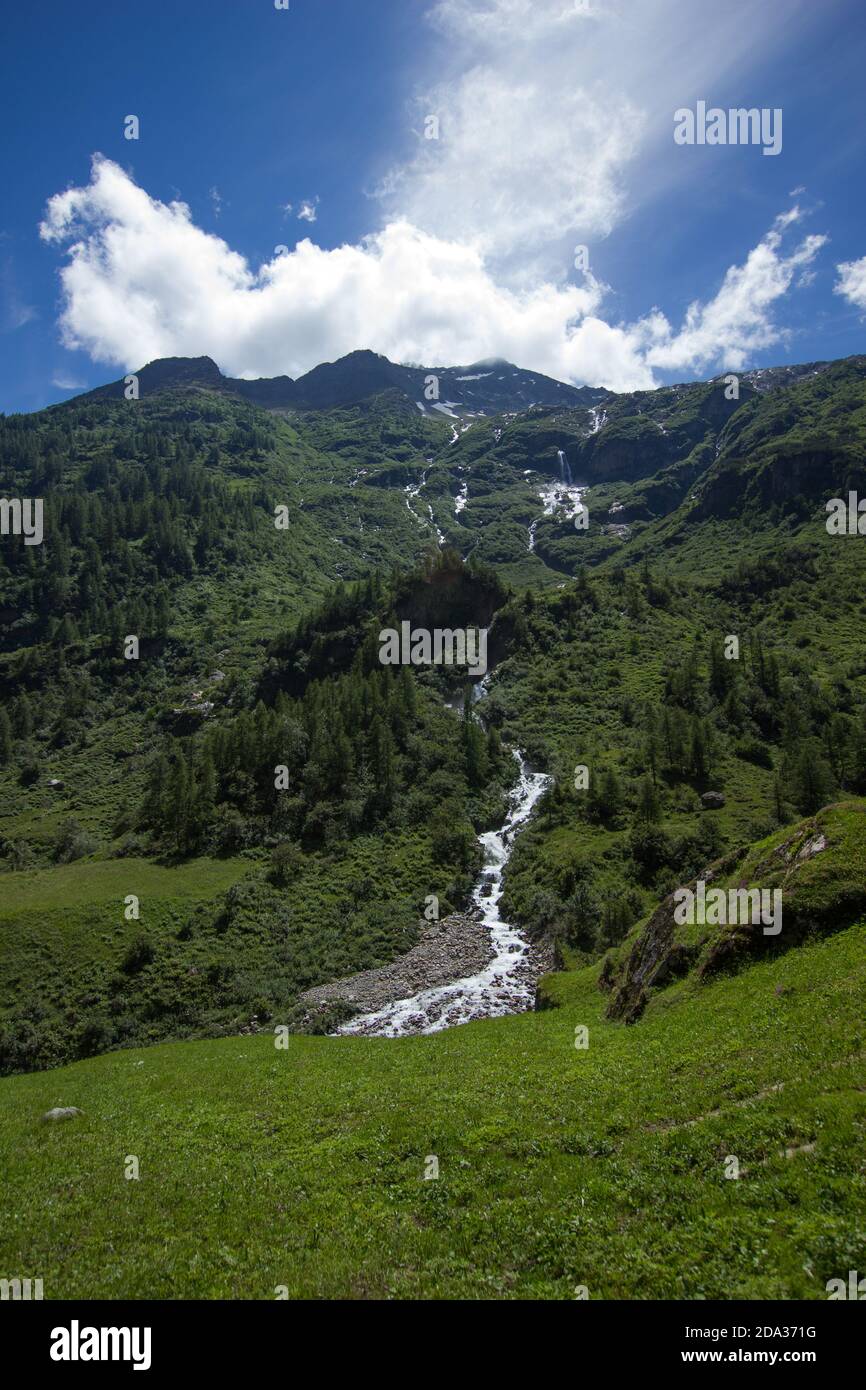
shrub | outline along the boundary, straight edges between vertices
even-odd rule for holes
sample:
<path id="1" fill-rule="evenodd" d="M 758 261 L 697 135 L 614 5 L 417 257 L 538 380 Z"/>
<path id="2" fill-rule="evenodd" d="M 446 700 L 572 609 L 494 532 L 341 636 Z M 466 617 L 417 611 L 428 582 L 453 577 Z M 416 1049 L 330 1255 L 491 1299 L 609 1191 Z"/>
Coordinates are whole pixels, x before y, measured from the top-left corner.
<path id="1" fill-rule="evenodd" d="M 113 1028 L 106 1018 L 96 1014 L 85 1022 L 79 1032 L 77 1040 L 77 1049 L 80 1056 L 85 1057 L 93 1056 L 106 1051 L 110 1047 L 114 1040 Z"/>
<path id="2" fill-rule="evenodd" d="M 289 841 L 284 841 L 274 847 L 271 853 L 271 863 L 268 877 L 273 884 L 280 887 L 285 886 L 297 878 L 303 870 L 305 862 L 305 857 L 302 850 L 296 843 Z"/>
<path id="3" fill-rule="evenodd" d="M 130 944 L 121 962 L 121 970 L 129 976 L 137 973 L 154 960 L 156 953 L 155 947 L 148 937 L 140 935 Z"/>
<path id="4" fill-rule="evenodd" d="M 737 742 L 734 747 L 735 755 L 741 759 L 770 770 L 773 766 L 773 761 L 769 748 L 758 740 L 753 738 L 744 738 Z"/>
<path id="5" fill-rule="evenodd" d="M 93 853 L 98 847 L 97 842 L 76 822 L 71 820 L 64 823 L 59 829 L 53 845 L 52 856 L 55 863 L 62 864 L 70 863 Z"/>

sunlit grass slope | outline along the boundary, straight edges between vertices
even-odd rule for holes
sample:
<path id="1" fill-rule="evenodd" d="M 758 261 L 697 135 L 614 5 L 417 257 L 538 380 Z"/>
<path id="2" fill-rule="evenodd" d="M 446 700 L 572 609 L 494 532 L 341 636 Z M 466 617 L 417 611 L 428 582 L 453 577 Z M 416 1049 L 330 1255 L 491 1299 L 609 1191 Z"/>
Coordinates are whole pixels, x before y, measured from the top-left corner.
<path id="1" fill-rule="evenodd" d="M 824 1298 L 826 1281 L 862 1264 L 866 1238 L 866 926 L 859 925 L 679 996 L 660 995 L 634 1027 L 604 1022 L 595 969 L 557 976 L 548 992 L 560 1007 L 404 1041 L 291 1037 L 283 1051 L 266 1035 L 113 1053 L 51 1072 L 0 1081 L 0 1152 L 3 1218 L 0 1227 L 0 1274 L 43 1277 L 46 1297 L 273 1298 L 280 1285 L 293 1297 L 572 1297 L 582 1284 L 592 1298 Z M 64 1124 L 40 1124 L 41 1114 L 54 1105 L 80 1106 L 83 1116 Z M 574 1047 L 577 1025 L 589 1027 L 589 1048 Z M 131 1155 L 140 1161 L 139 1180 L 124 1177 Z M 438 1159 L 439 1178 L 424 1179 L 431 1155 Z M 740 1178 L 726 1178 L 735 1157 Z"/>

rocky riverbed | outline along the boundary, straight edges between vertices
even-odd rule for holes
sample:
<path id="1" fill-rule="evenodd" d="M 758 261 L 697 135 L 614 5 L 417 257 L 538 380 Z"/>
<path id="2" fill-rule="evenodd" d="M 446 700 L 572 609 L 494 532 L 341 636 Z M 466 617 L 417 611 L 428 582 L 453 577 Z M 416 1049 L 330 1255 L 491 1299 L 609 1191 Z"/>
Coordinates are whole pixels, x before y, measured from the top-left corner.
<path id="1" fill-rule="evenodd" d="M 516 837 L 551 780 L 544 774 L 531 771 L 519 752 L 514 752 L 520 775 L 511 795 L 508 817 L 501 829 L 483 833 L 479 838 L 485 853 L 485 866 L 473 892 L 470 912 L 451 915 L 440 923 L 424 923 L 420 942 L 398 961 L 307 991 L 301 1002 L 308 1006 L 307 1025 L 339 1003 L 355 1009 L 354 1015 L 337 1029 L 338 1033 L 386 1036 L 433 1032 L 471 1020 L 525 1011 L 534 1007 L 537 978 L 551 967 L 550 950 L 534 948 L 519 930 L 504 921 L 499 913 L 503 873 Z"/>
<path id="2" fill-rule="evenodd" d="M 481 928 L 478 920 L 463 914 L 453 914 L 439 922 L 423 922 L 419 942 L 403 956 L 387 965 L 375 968 L 310 989 L 301 996 L 301 1003 L 308 1007 L 311 1016 L 336 1002 L 352 1005 L 360 1011 L 376 1011 L 395 1000 L 411 996 L 426 988 L 456 980 L 462 976 L 479 971 L 492 959 L 494 952 L 489 936 Z"/>
<path id="3" fill-rule="evenodd" d="M 381 1030 L 380 1013 L 399 1004 L 407 1006 L 400 1033 L 431 1032 L 429 1010 L 424 1008 L 422 997 L 426 992 L 458 984 L 462 979 L 479 976 L 496 959 L 491 937 L 479 915 L 455 913 L 439 922 L 423 922 L 419 942 L 405 955 L 392 963 L 306 990 L 299 1001 L 307 1008 L 305 1026 L 313 1025 L 318 1014 L 324 1016 L 337 1002 L 355 1009 L 355 1017 L 338 1031 L 374 1034 Z M 511 973 L 512 989 L 506 985 L 499 995 L 504 1012 L 519 1012 L 533 1007 L 536 984 L 541 975 L 554 967 L 552 950 L 545 944 L 538 948 L 530 947 Z M 456 999 L 443 997 L 441 1003 L 453 1006 Z M 365 1014 L 377 1015 L 363 1026 Z"/>

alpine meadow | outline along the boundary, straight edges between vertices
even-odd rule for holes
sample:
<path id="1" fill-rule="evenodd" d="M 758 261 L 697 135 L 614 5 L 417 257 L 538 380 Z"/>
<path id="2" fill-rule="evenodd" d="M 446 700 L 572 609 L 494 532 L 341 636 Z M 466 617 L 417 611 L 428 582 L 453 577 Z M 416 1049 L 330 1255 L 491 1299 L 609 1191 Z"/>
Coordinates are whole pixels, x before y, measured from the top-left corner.
<path id="1" fill-rule="evenodd" d="M 716 7 L 684 0 L 418 0 L 215 3 L 207 20 L 154 0 L 146 21 L 96 0 L 77 17 L 55 0 L 9 22 L 10 212 L 0 217 L 4 413 L 0 415 L 0 1251 L 2 1300 L 58 1300 L 50 1360 L 161 1361 L 156 1304 L 220 1301 L 533 1300 L 680 1306 L 657 1331 L 665 1368 L 720 1327 L 726 1360 L 823 1360 L 816 1303 L 866 1299 L 866 252 L 862 153 L 841 127 L 862 118 L 863 14 L 847 0 Z M 89 51 L 102 71 L 82 90 L 63 64 Z M 59 45 L 29 95 L 45 22 Z M 607 1343 L 623 1323 L 579 1321 Z"/>

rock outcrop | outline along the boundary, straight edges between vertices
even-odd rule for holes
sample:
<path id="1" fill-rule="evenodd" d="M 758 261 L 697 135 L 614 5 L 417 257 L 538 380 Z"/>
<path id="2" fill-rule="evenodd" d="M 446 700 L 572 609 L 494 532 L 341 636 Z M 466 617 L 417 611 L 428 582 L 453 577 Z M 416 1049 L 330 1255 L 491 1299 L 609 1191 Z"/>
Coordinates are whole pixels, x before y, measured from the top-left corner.
<path id="1" fill-rule="evenodd" d="M 704 808 L 713 810 L 722 808 L 725 804 L 725 797 L 723 793 L 711 790 L 702 794 L 701 801 Z"/>
<path id="2" fill-rule="evenodd" d="M 783 927 L 778 936 L 765 934 L 761 920 L 698 925 L 685 930 L 676 923 L 674 893 L 660 903 L 621 962 L 607 956 L 599 976 L 599 987 L 610 995 L 606 1016 L 633 1024 L 643 1013 L 653 988 L 665 985 L 695 968 L 698 981 L 724 970 L 739 968 L 747 958 L 787 949 L 814 933 L 826 933 L 846 927 L 866 915 L 866 866 L 862 854 L 866 805 L 853 801 L 832 805 L 769 842 L 737 850 L 709 866 L 700 877 L 705 883 L 736 890 L 757 888 L 782 891 Z M 685 886 L 695 893 L 698 879 Z"/>

